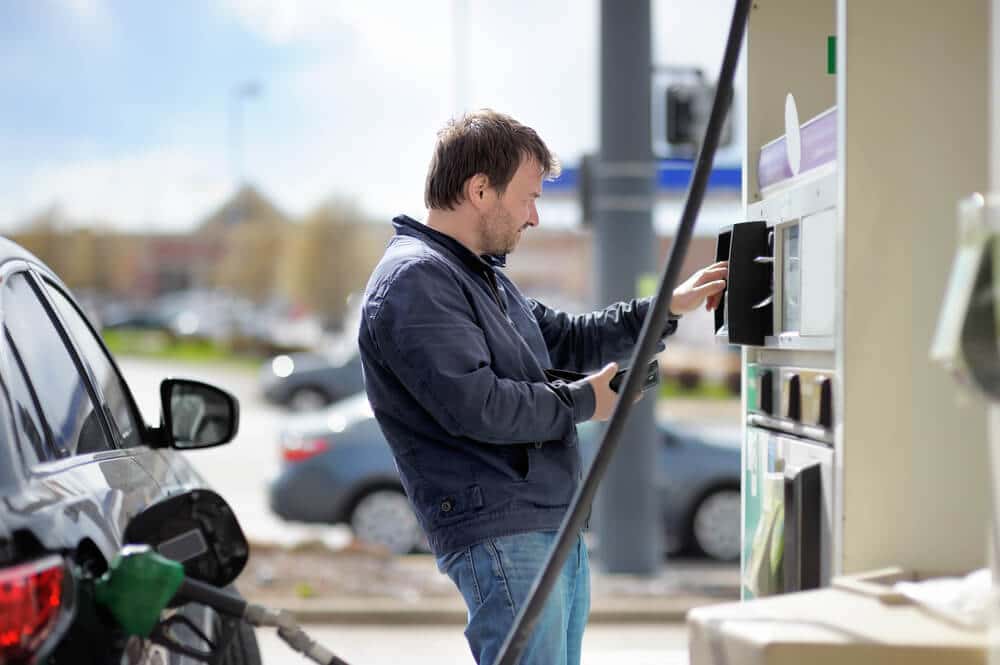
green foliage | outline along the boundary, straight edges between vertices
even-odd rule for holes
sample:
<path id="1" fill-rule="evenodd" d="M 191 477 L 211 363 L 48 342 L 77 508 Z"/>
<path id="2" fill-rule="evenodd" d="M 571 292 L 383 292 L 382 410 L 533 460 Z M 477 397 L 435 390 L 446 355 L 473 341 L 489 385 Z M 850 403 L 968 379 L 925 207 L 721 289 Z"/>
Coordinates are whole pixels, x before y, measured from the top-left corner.
<path id="1" fill-rule="evenodd" d="M 230 349 L 211 340 L 192 338 L 178 338 L 161 331 L 155 331 L 131 329 L 112 329 L 103 331 L 102 335 L 110 351 L 117 356 L 128 356 L 152 358 L 193 363 L 221 363 L 256 368 L 264 358 L 261 356 L 235 353 Z"/>
<path id="2" fill-rule="evenodd" d="M 717 381 L 702 381 L 692 388 L 685 388 L 675 379 L 667 379 L 662 381 L 659 391 L 660 398 L 686 398 L 720 400 L 729 400 L 735 397 L 723 382 Z"/>

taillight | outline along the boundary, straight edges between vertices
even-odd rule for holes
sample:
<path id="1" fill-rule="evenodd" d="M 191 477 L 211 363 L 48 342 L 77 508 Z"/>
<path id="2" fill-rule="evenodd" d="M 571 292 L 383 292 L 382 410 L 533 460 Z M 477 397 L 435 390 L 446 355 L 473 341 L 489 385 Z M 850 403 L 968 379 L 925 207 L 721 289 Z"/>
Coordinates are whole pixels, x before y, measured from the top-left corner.
<path id="1" fill-rule="evenodd" d="M 330 444 L 328 440 L 320 437 L 314 438 L 290 438 L 284 440 L 281 445 L 281 454 L 283 459 L 288 462 L 299 462 L 323 453 L 330 449 Z"/>
<path id="2" fill-rule="evenodd" d="M 17 662 L 30 656 L 48 636 L 57 620 L 62 601 L 65 567 L 61 557 L 53 555 L 35 561 L 6 568 L 0 568 L 0 662 Z"/>

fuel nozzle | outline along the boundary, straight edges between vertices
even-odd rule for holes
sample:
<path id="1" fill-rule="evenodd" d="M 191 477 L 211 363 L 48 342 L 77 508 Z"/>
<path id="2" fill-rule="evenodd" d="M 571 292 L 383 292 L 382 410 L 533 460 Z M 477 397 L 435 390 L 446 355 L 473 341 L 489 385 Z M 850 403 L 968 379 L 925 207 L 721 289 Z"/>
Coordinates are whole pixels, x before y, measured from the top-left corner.
<path id="1" fill-rule="evenodd" d="M 108 570 L 94 582 L 95 596 L 98 603 L 107 608 L 127 634 L 148 637 L 159 622 L 161 611 L 167 607 L 185 580 L 183 565 L 158 554 L 147 545 L 126 545 L 113 559 Z"/>

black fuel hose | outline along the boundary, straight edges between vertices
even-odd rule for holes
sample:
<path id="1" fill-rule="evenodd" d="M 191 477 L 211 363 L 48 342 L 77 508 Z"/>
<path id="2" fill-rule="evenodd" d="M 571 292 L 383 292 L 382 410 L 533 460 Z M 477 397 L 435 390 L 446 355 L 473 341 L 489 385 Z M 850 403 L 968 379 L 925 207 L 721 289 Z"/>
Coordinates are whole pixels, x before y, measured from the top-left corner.
<path id="1" fill-rule="evenodd" d="M 290 612 L 249 603 L 236 595 L 201 581 L 189 578 L 185 578 L 173 599 L 184 602 L 190 601 L 205 605 L 224 615 L 244 621 L 255 627 L 276 627 L 279 637 L 291 648 L 319 665 L 348 665 L 347 663 L 313 639 L 304 631 Z"/>
<path id="2" fill-rule="evenodd" d="M 696 161 L 679 226 L 653 305 L 645 320 L 624 384 L 624 388 L 612 414 L 595 458 L 572 500 L 545 565 L 536 579 L 526 602 L 520 610 L 493 665 L 516 665 L 533 632 L 545 603 L 585 521 L 599 484 L 615 451 L 633 404 L 640 393 L 644 375 L 632 369 L 645 368 L 656 352 L 656 346 L 667 323 L 671 296 L 677 282 L 704 196 L 725 118 L 733 97 L 733 82 L 750 9 L 751 0 L 736 0 L 720 73 L 704 140 Z"/>

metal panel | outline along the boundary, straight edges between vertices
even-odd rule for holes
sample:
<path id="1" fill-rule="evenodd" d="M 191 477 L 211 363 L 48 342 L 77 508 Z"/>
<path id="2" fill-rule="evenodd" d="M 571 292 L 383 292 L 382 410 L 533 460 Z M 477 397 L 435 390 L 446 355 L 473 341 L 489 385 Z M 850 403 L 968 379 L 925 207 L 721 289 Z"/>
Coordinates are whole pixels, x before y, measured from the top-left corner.
<path id="1" fill-rule="evenodd" d="M 801 323 L 799 331 L 801 336 L 832 336 L 834 331 L 834 268 L 835 256 L 833 251 L 835 234 L 836 214 L 833 209 L 805 217 L 800 221 L 801 309 Z"/>

